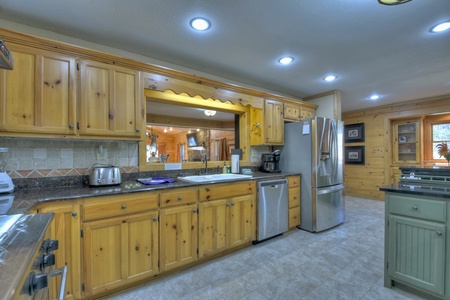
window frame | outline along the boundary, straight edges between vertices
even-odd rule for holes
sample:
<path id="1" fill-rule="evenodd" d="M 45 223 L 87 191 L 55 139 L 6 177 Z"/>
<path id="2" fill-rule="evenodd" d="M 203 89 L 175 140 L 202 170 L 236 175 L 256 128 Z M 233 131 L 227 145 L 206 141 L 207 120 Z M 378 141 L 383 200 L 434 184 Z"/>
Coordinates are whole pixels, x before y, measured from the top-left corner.
<path id="1" fill-rule="evenodd" d="M 433 136 L 432 129 L 433 125 L 444 124 L 450 124 L 450 114 L 441 114 L 439 115 L 433 115 L 424 117 L 423 125 L 424 123 L 423 140 L 424 141 L 423 145 L 429 145 L 426 147 L 424 147 L 424 163 L 447 163 L 446 158 L 433 159 Z"/>

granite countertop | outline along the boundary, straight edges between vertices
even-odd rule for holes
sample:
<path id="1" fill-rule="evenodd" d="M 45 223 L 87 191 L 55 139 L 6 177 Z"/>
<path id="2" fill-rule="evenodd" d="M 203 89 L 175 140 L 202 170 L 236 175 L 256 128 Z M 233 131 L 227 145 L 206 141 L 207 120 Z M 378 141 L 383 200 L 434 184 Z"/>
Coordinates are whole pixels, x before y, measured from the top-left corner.
<path id="1" fill-rule="evenodd" d="M 157 185 L 147 185 L 141 184 L 135 180 L 127 180 L 116 186 L 96 187 L 82 186 L 82 185 L 71 187 L 49 187 L 22 189 L 16 189 L 12 194 L 0 194 L 0 208 L 1 214 L 17 214 L 26 213 L 37 204 L 43 202 L 69 200 L 102 196 L 125 194 L 140 192 L 151 191 L 194 186 L 199 186 L 214 183 L 222 183 L 220 182 L 190 183 L 177 180 L 172 183 L 168 183 Z M 250 180 L 262 180 L 297 175 L 301 175 L 298 173 L 269 173 L 255 172 Z M 11 206 L 6 209 L 1 210 L 2 203 L 9 202 Z M 237 180 L 221 181 L 224 182 L 231 182 Z"/>
<path id="2" fill-rule="evenodd" d="M 417 195 L 430 196 L 444 198 L 450 198 L 450 186 L 444 185 L 435 185 L 415 183 L 405 183 L 402 182 L 398 183 L 393 183 L 389 185 L 381 187 L 380 190 L 387 192 L 392 192 Z"/>

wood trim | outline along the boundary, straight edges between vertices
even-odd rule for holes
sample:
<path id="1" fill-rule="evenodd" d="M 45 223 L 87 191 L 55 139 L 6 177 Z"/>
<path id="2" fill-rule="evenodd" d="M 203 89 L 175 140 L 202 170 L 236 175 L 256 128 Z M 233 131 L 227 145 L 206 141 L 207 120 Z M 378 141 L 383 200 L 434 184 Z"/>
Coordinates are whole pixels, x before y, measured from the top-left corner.
<path id="1" fill-rule="evenodd" d="M 428 116 L 424 117 L 423 122 L 423 145 L 431 145 L 432 143 L 432 124 L 446 123 L 450 122 L 450 115 L 435 115 L 433 116 Z M 431 163 L 435 163 L 446 162 L 445 158 L 439 159 L 433 159 L 432 156 L 432 152 L 430 148 L 428 147 L 424 147 L 423 152 L 423 158 L 424 162 Z"/>

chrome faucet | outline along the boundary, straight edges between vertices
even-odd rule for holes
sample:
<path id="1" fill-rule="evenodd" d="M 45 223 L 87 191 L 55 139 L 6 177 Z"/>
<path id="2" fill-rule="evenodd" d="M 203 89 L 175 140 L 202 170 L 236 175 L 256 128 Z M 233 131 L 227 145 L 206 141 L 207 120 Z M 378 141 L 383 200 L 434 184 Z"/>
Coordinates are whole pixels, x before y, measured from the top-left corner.
<path id="1" fill-rule="evenodd" d="M 208 163 L 207 154 L 204 154 L 202 160 L 203 163 L 205 163 L 205 166 L 204 173 L 207 174 L 207 167 Z"/>

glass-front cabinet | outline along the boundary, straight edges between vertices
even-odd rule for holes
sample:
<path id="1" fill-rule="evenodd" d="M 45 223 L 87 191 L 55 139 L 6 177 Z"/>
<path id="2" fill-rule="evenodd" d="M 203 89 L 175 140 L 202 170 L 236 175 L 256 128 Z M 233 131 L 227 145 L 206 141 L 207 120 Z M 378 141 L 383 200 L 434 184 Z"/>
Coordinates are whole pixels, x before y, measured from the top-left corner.
<path id="1" fill-rule="evenodd" d="M 421 119 L 414 119 L 413 120 L 409 120 L 393 121 L 393 164 L 398 163 L 402 164 L 404 163 L 421 164 Z"/>

